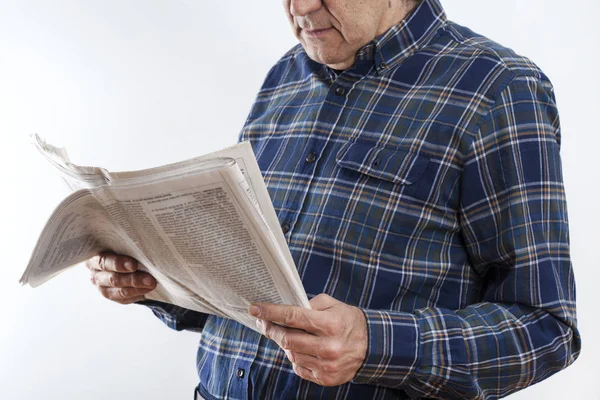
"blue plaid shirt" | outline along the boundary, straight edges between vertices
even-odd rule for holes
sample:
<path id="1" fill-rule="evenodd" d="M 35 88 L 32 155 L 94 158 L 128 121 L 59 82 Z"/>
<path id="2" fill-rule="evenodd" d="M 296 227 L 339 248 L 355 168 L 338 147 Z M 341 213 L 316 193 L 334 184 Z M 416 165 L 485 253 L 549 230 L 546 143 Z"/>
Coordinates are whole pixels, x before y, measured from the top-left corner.
<path id="1" fill-rule="evenodd" d="M 352 383 L 327 388 L 299 379 L 277 344 L 233 321 L 156 303 L 149 306 L 171 328 L 202 330 L 197 360 L 201 394 L 207 399 L 296 399 L 301 398 L 346 399 L 448 398 L 493 400 L 538 382 L 571 364 L 578 356 L 581 341 L 576 327 L 575 284 L 570 260 L 567 212 L 561 172 L 559 120 L 551 82 L 533 63 L 502 46 L 447 20 L 438 0 L 424 0 L 408 18 L 358 51 L 354 67 L 339 74 L 309 59 L 300 46 L 293 48 L 269 72 L 240 137 L 252 144 L 297 267 L 309 298 L 323 292 L 365 311 L 370 341 L 366 358 Z"/>

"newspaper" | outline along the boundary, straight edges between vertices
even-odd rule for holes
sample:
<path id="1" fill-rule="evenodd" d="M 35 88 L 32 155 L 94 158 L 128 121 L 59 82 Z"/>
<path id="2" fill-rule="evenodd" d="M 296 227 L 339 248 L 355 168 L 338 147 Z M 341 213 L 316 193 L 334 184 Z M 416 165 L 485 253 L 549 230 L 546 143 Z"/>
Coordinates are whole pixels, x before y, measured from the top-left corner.
<path id="1" fill-rule="evenodd" d="M 108 251 L 133 257 L 144 266 L 140 268 L 155 277 L 159 284 L 146 298 L 172 304 L 197 311 L 231 318 L 257 331 L 254 320 L 246 311 L 251 302 L 269 302 L 311 307 L 285 240 L 250 144 L 246 142 L 203 156 L 185 161 L 145 170 L 113 173 L 101 168 L 77 166 L 71 163 L 65 150 L 46 143 L 35 134 L 32 138 L 38 150 L 60 171 L 63 178 L 74 192 L 60 203 L 47 222 L 32 253 L 29 263 L 20 281 L 33 287 L 40 285 L 64 271 L 102 252 Z"/>

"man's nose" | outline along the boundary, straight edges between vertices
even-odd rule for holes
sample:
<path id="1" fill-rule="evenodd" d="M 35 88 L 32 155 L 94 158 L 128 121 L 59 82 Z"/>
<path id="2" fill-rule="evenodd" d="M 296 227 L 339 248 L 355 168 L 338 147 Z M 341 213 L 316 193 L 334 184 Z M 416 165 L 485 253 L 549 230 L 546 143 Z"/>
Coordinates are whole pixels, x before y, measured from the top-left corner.
<path id="1" fill-rule="evenodd" d="M 290 0 L 290 14 L 296 17 L 300 17 L 305 16 L 315 11 L 320 9 L 322 6 L 322 0 Z"/>

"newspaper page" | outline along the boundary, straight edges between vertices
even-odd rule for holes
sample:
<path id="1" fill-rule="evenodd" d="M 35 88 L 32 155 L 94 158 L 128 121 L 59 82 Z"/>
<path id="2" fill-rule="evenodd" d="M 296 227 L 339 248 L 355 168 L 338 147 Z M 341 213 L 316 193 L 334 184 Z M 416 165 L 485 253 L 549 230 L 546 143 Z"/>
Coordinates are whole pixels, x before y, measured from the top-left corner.
<path id="1" fill-rule="evenodd" d="M 128 255 L 139 260 L 147 271 L 157 279 L 159 285 L 147 298 L 173 304 L 198 311 L 232 318 L 255 330 L 254 319 L 246 313 L 250 302 L 264 301 L 310 307 L 305 292 L 290 254 L 250 145 L 246 142 L 212 154 L 178 163 L 142 171 L 113 173 L 94 167 L 79 167 L 70 163 L 65 151 L 51 146 L 36 138 L 38 148 L 60 171 L 71 188 L 78 189 L 58 206 L 41 234 L 21 281 L 35 287 L 45 282 L 68 268 L 104 251 Z"/>

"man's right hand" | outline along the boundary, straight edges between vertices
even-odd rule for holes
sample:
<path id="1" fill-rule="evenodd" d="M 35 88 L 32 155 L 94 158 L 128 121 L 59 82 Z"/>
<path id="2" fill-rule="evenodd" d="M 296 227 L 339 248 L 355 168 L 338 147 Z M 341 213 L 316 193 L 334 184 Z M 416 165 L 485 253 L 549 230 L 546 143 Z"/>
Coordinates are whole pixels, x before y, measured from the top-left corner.
<path id="1" fill-rule="evenodd" d="M 91 271 L 90 281 L 96 285 L 101 294 L 106 298 L 120 304 L 128 304 L 146 299 L 144 295 L 155 289 L 157 282 L 153 276 L 145 272 L 137 271 L 139 264 L 137 260 L 126 256 L 108 253 L 103 253 L 86 261 L 86 267 Z"/>

